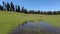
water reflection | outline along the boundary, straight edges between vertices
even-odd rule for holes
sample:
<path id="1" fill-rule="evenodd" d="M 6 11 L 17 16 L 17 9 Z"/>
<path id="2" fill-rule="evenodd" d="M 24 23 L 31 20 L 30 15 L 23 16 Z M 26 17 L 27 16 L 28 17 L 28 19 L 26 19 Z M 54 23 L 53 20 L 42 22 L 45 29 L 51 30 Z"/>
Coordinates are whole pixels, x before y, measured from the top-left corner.
<path id="1" fill-rule="evenodd" d="M 60 34 L 60 28 L 56 27 L 53 27 L 52 25 L 45 22 L 40 21 L 40 22 L 37 23 L 28 21 L 29 22 L 25 22 L 16 29 L 17 30 L 12 31 L 12 33 L 10 34 Z"/>

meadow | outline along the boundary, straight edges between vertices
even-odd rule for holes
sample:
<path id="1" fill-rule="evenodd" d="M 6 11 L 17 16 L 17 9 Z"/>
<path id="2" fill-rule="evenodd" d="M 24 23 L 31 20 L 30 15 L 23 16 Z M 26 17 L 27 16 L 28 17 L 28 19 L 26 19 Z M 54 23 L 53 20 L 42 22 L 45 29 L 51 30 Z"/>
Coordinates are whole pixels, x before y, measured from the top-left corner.
<path id="1" fill-rule="evenodd" d="M 9 32 L 14 28 L 26 21 L 32 20 L 36 22 L 39 22 L 40 18 L 41 19 L 45 22 L 47 22 L 52 25 L 58 27 L 60 27 L 60 15 L 46 15 L 34 14 L 27 14 L 15 12 L 7 11 L 0 11 L 0 34 L 8 34 L 8 32 Z M 42 15 L 42 19 L 41 17 Z"/>

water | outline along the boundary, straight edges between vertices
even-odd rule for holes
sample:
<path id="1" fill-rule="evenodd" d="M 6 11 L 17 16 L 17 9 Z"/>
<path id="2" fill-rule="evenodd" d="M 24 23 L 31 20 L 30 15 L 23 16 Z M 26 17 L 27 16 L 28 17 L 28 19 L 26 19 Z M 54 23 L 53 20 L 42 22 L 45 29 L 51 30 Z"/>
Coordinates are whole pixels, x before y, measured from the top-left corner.
<path id="1" fill-rule="evenodd" d="M 60 34 L 60 28 L 58 27 L 53 27 L 52 25 L 45 22 L 37 22 L 39 23 L 32 22 L 28 22 L 30 21 L 26 22 L 19 26 L 16 30 L 12 31 L 12 33 L 10 34 Z"/>

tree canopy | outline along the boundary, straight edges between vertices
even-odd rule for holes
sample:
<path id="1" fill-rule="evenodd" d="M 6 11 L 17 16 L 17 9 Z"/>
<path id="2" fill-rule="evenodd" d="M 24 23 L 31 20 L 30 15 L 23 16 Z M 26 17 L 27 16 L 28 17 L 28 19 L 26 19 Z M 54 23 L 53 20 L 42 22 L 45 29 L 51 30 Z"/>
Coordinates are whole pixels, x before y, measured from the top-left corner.
<path id="1" fill-rule="evenodd" d="M 38 11 L 32 10 L 27 10 L 26 7 L 25 9 L 23 5 L 22 9 L 19 5 L 14 5 L 13 2 L 9 3 L 7 2 L 6 4 L 3 0 L 2 4 L 3 2 L 3 7 L 1 4 L 0 6 L 0 10 L 8 11 L 12 11 L 19 12 L 27 14 L 39 14 L 50 15 L 60 15 L 60 11 L 44 11 L 36 10 Z"/>

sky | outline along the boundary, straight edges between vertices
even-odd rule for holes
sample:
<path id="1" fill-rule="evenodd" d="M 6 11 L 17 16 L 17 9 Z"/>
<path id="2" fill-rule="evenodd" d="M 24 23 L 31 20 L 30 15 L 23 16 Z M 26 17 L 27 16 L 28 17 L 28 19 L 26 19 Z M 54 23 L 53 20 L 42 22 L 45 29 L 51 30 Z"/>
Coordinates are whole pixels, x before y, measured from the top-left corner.
<path id="1" fill-rule="evenodd" d="M 8 3 L 13 2 L 15 6 L 17 4 L 18 6 L 19 4 L 21 8 L 23 5 L 26 9 L 31 10 L 39 10 L 48 11 L 52 10 L 50 11 L 56 10 L 60 10 L 60 0 L 0 0 L 0 4 L 2 5 L 2 1 L 3 1 L 7 2 L 5 3 L 10 2 Z"/>

